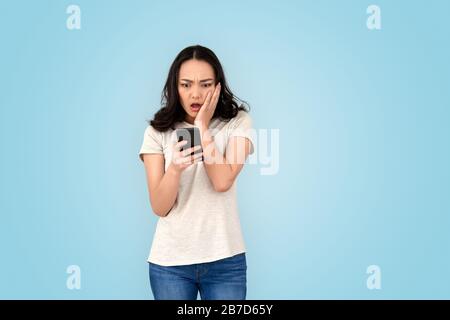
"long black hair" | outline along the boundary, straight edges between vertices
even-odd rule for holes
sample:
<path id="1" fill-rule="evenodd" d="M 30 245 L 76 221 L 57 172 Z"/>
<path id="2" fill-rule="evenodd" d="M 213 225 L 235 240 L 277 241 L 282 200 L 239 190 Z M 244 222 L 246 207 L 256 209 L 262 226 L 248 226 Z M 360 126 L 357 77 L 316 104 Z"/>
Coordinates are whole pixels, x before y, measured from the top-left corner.
<path id="1" fill-rule="evenodd" d="M 153 120 L 148 121 L 152 127 L 161 132 L 174 128 L 175 123 L 185 121 L 186 112 L 181 105 L 178 92 L 178 83 L 179 71 L 182 63 L 188 60 L 193 59 L 204 61 L 210 64 L 214 71 L 215 75 L 215 84 L 221 82 L 221 93 L 214 113 L 212 119 L 219 117 L 222 121 L 228 121 L 236 116 L 240 110 L 248 112 L 247 108 L 242 103 L 240 106 L 236 100 L 243 101 L 248 107 L 248 103 L 236 97 L 231 91 L 226 81 L 222 66 L 219 60 L 212 50 L 199 45 L 184 48 L 176 57 L 170 68 L 169 72 L 161 97 L 161 103 L 162 107 L 156 113 Z"/>

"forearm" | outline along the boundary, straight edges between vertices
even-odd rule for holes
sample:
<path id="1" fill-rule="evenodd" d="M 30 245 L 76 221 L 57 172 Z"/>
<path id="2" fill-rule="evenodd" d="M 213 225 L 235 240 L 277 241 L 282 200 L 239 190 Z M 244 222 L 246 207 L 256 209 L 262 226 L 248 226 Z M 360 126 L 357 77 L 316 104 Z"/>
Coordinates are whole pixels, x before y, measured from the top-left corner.
<path id="1" fill-rule="evenodd" d="M 153 210 L 157 215 L 162 217 L 166 216 L 173 206 L 176 200 L 178 192 L 179 186 L 180 177 L 180 173 L 174 170 L 170 165 L 168 169 L 165 173 L 159 184 L 152 193 L 152 206 Z"/>
<path id="2" fill-rule="evenodd" d="M 213 139 L 209 132 L 207 128 L 201 128 L 200 130 L 202 138 L 201 140 L 204 158 L 203 162 L 206 172 L 216 191 L 222 192 L 228 190 L 234 180 L 234 177 L 231 164 L 227 163 L 227 160 L 225 156 L 219 152 Z"/>

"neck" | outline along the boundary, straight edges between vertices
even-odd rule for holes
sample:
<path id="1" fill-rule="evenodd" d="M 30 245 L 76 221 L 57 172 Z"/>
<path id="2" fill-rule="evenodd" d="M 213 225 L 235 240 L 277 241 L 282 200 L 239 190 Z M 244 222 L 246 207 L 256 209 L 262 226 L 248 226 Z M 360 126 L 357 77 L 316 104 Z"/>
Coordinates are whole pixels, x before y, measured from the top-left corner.
<path id="1" fill-rule="evenodd" d="M 186 122 L 190 124 L 194 124 L 195 118 L 192 117 L 188 115 L 186 115 L 185 120 Z"/>

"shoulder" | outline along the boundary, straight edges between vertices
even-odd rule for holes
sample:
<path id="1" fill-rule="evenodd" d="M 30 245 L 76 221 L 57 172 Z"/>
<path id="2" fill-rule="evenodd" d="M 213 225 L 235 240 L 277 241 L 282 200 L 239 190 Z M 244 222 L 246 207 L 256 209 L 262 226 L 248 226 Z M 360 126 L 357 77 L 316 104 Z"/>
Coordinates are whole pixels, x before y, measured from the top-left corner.
<path id="1" fill-rule="evenodd" d="M 231 119 L 229 124 L 230 128 L 247 127 L 251 127 L 252 125 L 252 119 L 250 115 L 247 111 L 241 110 L 239 110 L 237 114 L 234 118 Z"/>
<path id="2" fill-rule="evenodd" d="M 144 141 L 148 141 L 146 142 L 151 143 L 163 144 L 164 140 L 165 140 L 164 137 L 165 133 L 157 130 L 153 127 L 150 125 L 148 125 L 145 130 L 144 135 Z"/>
<path id="3" fill-rule="evenodd" d="M 235 118 L 233 118 L 237 120 L 246 119 L 251 119 L 251 117 L 249 113 L 250 112 L 248 112 L 244 110 L 239 110 Z"/>
<path id="4" fill-rule="evenodd" d="M 149 125 L 148 125 L 145 130 L 144 134 L 146 135 L 144 136 L 149 136 L 154 138 L 158 138 L 162 139 L 166 134 L 170 134 L 171 131 L 174 131 L 172 130 L 168 130 L 164 132 L 162 132 L 154 128 L 153 126 Z"/>
<path id="5" fill-rule="evenodd" d="M 150 125 L 148 125 L 145 130 L 144 134 L 147 136 L 156 136 L 160 135 L 160 132 L 158 131 Z"/>

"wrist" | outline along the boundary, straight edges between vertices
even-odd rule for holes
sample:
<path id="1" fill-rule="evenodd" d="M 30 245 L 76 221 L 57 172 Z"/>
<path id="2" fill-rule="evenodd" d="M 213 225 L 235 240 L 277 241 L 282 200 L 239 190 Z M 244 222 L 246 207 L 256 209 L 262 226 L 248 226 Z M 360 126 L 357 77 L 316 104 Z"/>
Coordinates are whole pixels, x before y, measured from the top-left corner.
<path id="1" fill-rule="evenodd" d="M 211 135 L 207 126 L 200 126 L 199 128 L 201 140 L 202 144 L 203 144 L 204 141 L 212 141 L 213 139 L 213 137 Z"/>
<path id="2" fill-rule="evenodd" d="M 181 173 L 181 171 L 177 169 L 175 165 L 172 163 L 171 163 L 168 168 L 167 171 L 168 174 L 175 177 L 179 177 L 180 173 Z"/>
<path id="3" fill-rule="evenodd" d="M 212 135 L 207 131 L 203 131 L 201 135 L 201 144 L 203 148 L 204 149 L 210 145 L 210 144 L 214 143 L 214 139 Z"/>

